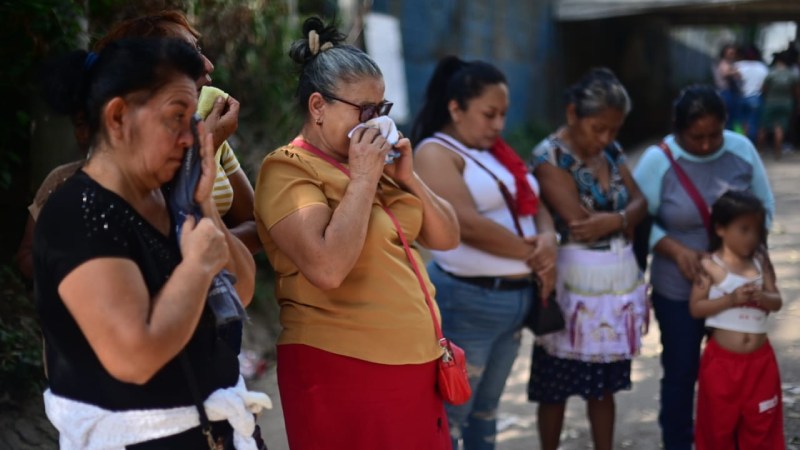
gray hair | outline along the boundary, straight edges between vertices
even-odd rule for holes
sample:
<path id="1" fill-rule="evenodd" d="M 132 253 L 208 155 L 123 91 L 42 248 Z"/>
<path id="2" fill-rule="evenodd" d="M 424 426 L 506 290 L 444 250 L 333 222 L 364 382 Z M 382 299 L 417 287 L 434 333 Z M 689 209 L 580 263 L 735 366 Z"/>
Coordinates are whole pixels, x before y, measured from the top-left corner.
<path id="1" fill-rule="evenodd" d="M 306 20 L 303 26 L 304 38 L 295 41 L 292 45 L 289 53 L 291 57 L 300 67 L 300 72 L 296 95 L 300 111 L 307 112 L 308 99 L 315 91 L 324 94 L 334 94 L 338 85 L 342 82 L 353 82 L 365 77 L 374 78 L 382 78 L 382 72 L 373 59 L 363 51 L 351 45 L 343 44 L 344 36 L 333 26 L 325 26 L 320 19 L 313 17 Z M 318 34 L 318 42 L 311 43 L 309 37 L 312 32 Z"/>
<path id="2" fill-rule="evenodd" d="M 597 68 L 591 70 L 578 82 L 569 88 L 566 93 L 567 104 L 574 104 L 577 116 L 581 118 L 596 115 L 609 108 L 620 110 L 625 116 L 629 113 L 632 107 L 630 98 L 625 88 L 610 69 L 604 68 Z"/>

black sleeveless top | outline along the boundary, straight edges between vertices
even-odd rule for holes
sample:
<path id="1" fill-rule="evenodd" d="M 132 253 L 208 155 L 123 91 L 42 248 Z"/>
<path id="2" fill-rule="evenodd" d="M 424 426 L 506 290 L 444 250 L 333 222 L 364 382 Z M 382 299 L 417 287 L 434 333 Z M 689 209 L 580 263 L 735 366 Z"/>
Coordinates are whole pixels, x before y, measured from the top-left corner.
<path id="1" fill-rule="evenodd" d="M 34 237 L 34 260 L 36 300 L 44 336 L 50 388 L 54 394 L 116 411 L 135 409 L 147 409 L 194 405 L 180 361 L 180 354 L 164 366 L 144 386 L 118 381 L 105 370 L 58 294 L 58 286 L 69 273 L 83 263 L 97 257 L 114 257 L 130 259 L 138 266 L 152 297 L 161 289 L 182 258 L 174 230 L 166 237 L 142 217 L 122 198 L 98 184 L 83 171 L 79 171 L 57 190 L 46 203 L 37 221 Z M 235 385 L 239 375 L 237 354 L 217 335 L 213 313 L 206 307 L 197 328 L 185 349 L 203 399 L 216 389 Z"/>

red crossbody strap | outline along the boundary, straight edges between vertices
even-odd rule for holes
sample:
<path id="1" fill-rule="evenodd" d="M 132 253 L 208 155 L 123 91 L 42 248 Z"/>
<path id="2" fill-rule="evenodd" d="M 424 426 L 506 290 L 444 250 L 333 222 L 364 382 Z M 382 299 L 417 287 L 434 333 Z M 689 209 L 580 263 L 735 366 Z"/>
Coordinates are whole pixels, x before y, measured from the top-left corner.
<path id="1" fill-rule="evenodd" d="M 295 146 L 300 147 L 312 153 L 321 158 L 341 171 L 350 178 L 350 173 L 348 169 L 342 164 L 334 159 L 334 158 L 308 143 L 303 139 L 298 137 L 292 141 L 291 145 Z"/>
<path id="2" fill-rule="evenodd" d="M 438 320 L 436 316 L 431 297 L 423 277 L 398 220 L 391 210 L 382 203 L 381 205 L 383 209 L 393 222 L 404 249 L 407 257 L 420 285 L 425 297 L 426 302 L 432 318 L 437 340 L 442 346 L 444 337 Z M 350 177 L 350 171 L 342 164 L 312 145 L 300 138 L 297 138 L 292 141 L 292 145 L 302 148 L 321 158 Z"/>
<path id="3" fill-rule="evenodd" d="M 388 207 L 382 205 L 383 209 L 393 222 L 403 245 L 406 255 L 414 271 L 425 297 L 433 322 L 437 339 L 441 344 L 444 337 L 438 320 L 437 320 L 431 297 L 417 263 L 412 253 L 409 245 L 400 225 L 398 220 Z"/>
<path id="4" fill-rule="evenodd" d="M 695 205 L 701 217 L 705 227 L 709 232 L 711 229 L 711 222 L 709 209 L 701 194 L 681 166 L 677 164 L 668 145 L 663 140 L 659 145 L 659 146 L 668 158 L 675 173 L 680 183 Z"/>

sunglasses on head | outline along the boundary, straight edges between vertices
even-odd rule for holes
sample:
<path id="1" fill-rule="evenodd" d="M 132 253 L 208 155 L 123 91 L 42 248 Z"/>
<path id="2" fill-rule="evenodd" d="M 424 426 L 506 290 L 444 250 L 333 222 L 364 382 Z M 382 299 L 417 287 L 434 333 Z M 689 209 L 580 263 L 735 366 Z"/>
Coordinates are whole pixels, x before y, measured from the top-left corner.
<path id="1" fill-rule="evenodd" d="M 392 108 L 393 103 L 388 101 L 382 101 L 381 103 L 375 104 L 359 105 L 337 97 L 332 95 L 323 93 L 323 96 L 329 99 L 341 102 L 359 109 L 359 121 L 363 123 L 375 117 L 388 115 Z"/>

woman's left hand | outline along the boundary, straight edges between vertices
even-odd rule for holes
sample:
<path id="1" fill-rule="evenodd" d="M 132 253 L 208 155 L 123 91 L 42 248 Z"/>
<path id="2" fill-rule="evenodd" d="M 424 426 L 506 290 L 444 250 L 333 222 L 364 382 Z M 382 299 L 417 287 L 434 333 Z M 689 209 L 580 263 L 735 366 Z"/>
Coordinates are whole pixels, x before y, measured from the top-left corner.
<path id="1" fill-rule="evenodd" d="M 413 158 L 413 151 L 410 140 L 401 135 L 401 139 L 392 148 L 399 152 L 400 156 L 396 158 L 391 164 L 386 164 L 384 168 L 384 173 L 401 185 L 405 185 L 411 180 L 414 175 Z"/>

